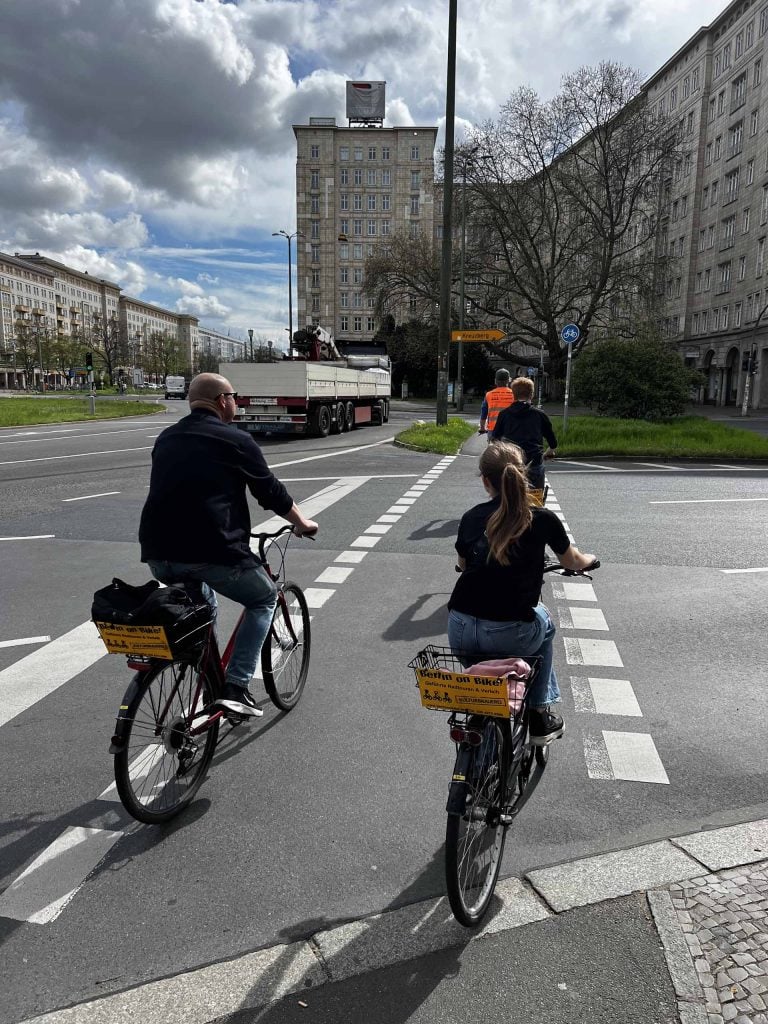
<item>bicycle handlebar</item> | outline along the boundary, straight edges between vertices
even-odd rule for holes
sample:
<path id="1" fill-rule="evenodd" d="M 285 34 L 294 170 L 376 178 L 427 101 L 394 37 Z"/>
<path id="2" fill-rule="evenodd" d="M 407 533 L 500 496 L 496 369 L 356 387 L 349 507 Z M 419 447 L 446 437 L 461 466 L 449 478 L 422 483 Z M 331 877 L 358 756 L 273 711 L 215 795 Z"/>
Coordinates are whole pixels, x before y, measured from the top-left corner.
<path id="1" fill-rule="evenodd" d="M 565 576 L 580 576 L 592 579 L 589 573 L 594 570 L 599 568 L 601 564 L 599 559 L 596 559 L 583 569 L 579 570 L 570 569 L 564 566 L 559 562 L 552 562 L 545 564 L 543 573 L 554 572 L 558 572 L 558 574 Z"/>
<path id="2" fill-rule="evenodd" d="M 300 534 L 296 532 L 296 528 L 291 524 L 286 524 L 274 532 L 261 532 L 251 531 L 251 537 L 259 540 L 259 556 L 263 561 L 265 557 L 265 547 L 269 541 L 274 541 L 285 533 L 289 533 L 296 536 L 311 540 L 315 539 L 314 534 Z"/>

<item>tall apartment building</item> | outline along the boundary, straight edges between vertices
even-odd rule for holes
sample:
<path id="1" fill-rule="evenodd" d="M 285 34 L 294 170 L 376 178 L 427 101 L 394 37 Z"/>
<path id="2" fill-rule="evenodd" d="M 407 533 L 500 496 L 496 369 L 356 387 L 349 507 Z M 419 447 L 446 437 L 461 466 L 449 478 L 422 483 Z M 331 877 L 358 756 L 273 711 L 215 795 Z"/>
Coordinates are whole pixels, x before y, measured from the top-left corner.
<path id="1" fill-rule="evenodd" d="M 296 190 L 297 212 L 297 294 L 298 328 L 315 323 L 333 334 L 339 344 L 369 344 L 378 328 L 372 301 L 363 294 L 364 259 L 394 231 L 434 235 L 434 153 L 437 127 L 385 128 L 379 125 L 348 127 L 336 126 L 335 118 L 311 117 L 308 125 L 293 125 L 297 148 Z"/>
<path id="2" fill-rule="evenodd" d="M 759 365 L 750 402 L 753 407 L 768 405 L 768 265 L 765 258 L 768 233 L 768 110 L 764 99 L 765 75 L 768 70 L 768 4 L 763 0 L 734 0 L 709 26 L 701 28 L 646 84 L 646 95 L 653 109 L 677 122 L 682 140 L 681 153 L 664 184 L 661 212 L 661 239 L 672 261 L 665 287 L 668 316 L 665 326 L 689 364 L 702 370 L 708 379 L 702 399 L 721 405 L 741 403 L 748 370 L 741 367 L 754 345 Z"/>
<path id="3" fill-rule="evenodd" d="M 82 340 L 84 353 L 88 345 L 88 337 L 94 326 L 115 324 L 127 342 L 127 356 L 136 364 L 149 350 L 149 341 L 154 333 L 170 337 L 178 343 L 182 363 L 194 367 L 203 351 L 226 361 L 244 357 L 247 348 L 244 341 L 201 326 L 197 316 L 170 310 L 123 294 L 119 285 L 75 269 L 37 253 L 8 255 L 0 252 L 0 388 L 24 387 L 28 383 L 15 358 L 17 325 L 21 322 L 41 331 Z"/>

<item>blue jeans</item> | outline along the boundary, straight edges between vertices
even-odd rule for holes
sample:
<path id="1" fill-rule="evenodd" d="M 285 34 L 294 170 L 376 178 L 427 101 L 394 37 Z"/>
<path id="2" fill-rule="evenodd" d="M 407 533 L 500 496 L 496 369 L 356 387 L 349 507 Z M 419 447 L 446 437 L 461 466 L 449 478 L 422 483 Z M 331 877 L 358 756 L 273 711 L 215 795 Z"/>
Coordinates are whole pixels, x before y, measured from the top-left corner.
<path id="1" fill-rule="evenodd" d="M 149 561 L 148 565 L 153 575 L 162 583 L 170 584 L 190 580 L 202 582 L 204 594 L 216 616 L 217 602 L 214 591 L 244 606 L 245 614 L 237 634 L 231 657 L 226 670 L 226 681 L 246 688 L 254 675 L 263 644 L 268 634 L 277 598 L 275 585 L 261 565 L 249 562 L 233 566 L 209 564 L 192 564 L 163 561 Z"/>
<path id="2" fill-rule="evenodd" d="M 529 694 L 529 705 L 535 708 L 559 702 L 560 692 L 553 664 L 553 653 L 552 642 L 556 631 L 548 610 L 543 604 L 538 604 L 534 610 L 536 616 L 532 622 L 519 621 L 505 622 L 481 619 L 453 610 L 449 611 L 448 626 L 448 640 L 453 651 L 465 653 L 473 660 L 488 660 L 499 657 L 523 657 L 537 654 L 541 659 L 540 667 Z"/>

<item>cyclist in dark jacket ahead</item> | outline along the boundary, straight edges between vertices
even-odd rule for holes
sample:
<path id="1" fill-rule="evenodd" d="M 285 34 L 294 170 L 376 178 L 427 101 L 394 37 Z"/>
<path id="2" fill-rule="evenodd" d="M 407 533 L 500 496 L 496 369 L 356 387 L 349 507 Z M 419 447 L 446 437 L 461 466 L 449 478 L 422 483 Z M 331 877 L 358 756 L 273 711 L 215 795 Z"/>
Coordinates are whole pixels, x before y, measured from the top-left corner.
<path id="1" fill-rule="evenodd" d="M 492 433 L 492 440 L 510 441 L 523 451 L 527 465 L 527 473 L 531 488 L 544 489 L 545 479 L 543 459 L 552 457 L 557 446 L 557 441 L 549 417 L 540 410 L 533 408 L 531 404 L 534 392 L 534 383 L 529 377 L 517 377 L 510 386 L 516 401 L 500 413 Z M 549 447 L 544 450 L 544 440 L 548 443 Z"/>
<path id="2" fill-rule="evenodd" d="M 237 406 L 230 382 L 219 374 L 202 373 L 191 381 L 188 396 L 191 413 L 160 433 L 153 450 L 149 492 L 140 520 L 141 558 L 160 582 L 171 583 L 189 579 L 203 582 L 205 595 L 216 609 L 215 591 L 245 606 L 245 613 L 226 672 L 226 687 L 219 704 L 242 715 L 262 715 L 248 689 L 276 604 L 276 588 L 250 548 L 251 519 L 246 495 L 249 490 L 262 507 L 280 515 L 294 526 L 297 534 L 314 535 L 319 525 L 303 515 L 283 485 L 270 471 L 260 449 L 251 436 L 232 425 Z"/>

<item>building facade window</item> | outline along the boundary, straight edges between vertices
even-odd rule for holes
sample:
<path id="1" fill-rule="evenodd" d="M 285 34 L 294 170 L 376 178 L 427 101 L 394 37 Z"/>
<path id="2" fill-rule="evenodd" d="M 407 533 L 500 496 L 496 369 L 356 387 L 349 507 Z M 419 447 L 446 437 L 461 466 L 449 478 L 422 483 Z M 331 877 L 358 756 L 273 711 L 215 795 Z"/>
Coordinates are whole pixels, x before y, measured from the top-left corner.
<path id="1" fill-rule="evenodd" d="M 320 288 L 320 269 L 313 269 L 311 277 L 311 284 L 312 288 Z"/>
<path id="2" fill-rule="evenodd" d="M 375 332 L 375 318 L 372 316 L 367 316 L 366 319 L 366 330 L 369 332 Z"/>
<path id="3" fill-rule="evenodd" d="M 387 161 L 390 159 L 390 146 L 382 146 L 381 155 L 382 160 Z"/>
<path id="4" fill-rule="evenodd" d="M 369 212 L 375 211 L 377 207 L 377 197 L 375 193 L 367 195 L 367 208 Z"/>
<path id="5" fill-rule="evenodd" d="M 340 267 L 340 283 L 344 284 L 348 284 L 349 274 L 349 267 Z"/>
<path id="6" fill-rule="evenodd" d="M 349 317 L 346 315 L 341 315 L 339 323 L 341 332 L 347 332 L 349 328 Z"/>
<path id="7" fill-rule="evenodd" d="M 410 150 L 410 159 L 418 161 L 420 158 L 420 149 L 418 144 L 412 144 Z"/>
<path id="8" fill-rule="evenodd" d="M 340 171 L 340 185 L 345 186 L 349 185 L 349 173 L 348 168 L 342 168 Z"/>
<path id="9" fill-rule="evenodd" d="M 750 224 L 750 208 L 744 208 L 742 215 L 742 234 L 746 234 L 749 232 Z"/>
<path id="10" fill-rule="evenodd" d="M 382 186 L 387 187 L 391 185 L 391 172 L 388 168 L 382 171 Z"/>
<path id="11" fill-rule="evenodd" d="M 310 248 L 311 262 L 320 262 L 320 244 L 311 244 Z"/>
<path id="12" fill-rule="evenodd" d="M 340 211 L 349 211 L 349 197 L 348 193 L 340 193 Z"/>
<path id="13" fill-rule="evenodd" d="M 419 196 L 410 196 L 410 212 L 411 216 L 419 216 Z"/>
<path id="14" fill-rule="evenodd" d="M 362 219 L 356 218 L 353 221 L 353 236 L 361 236 L 363 232 L 363 223 Z"/>
<path id="15" fill-rule="evenodd" d="M 369 168 L 367 171 L 366 178 L 367 184 L 370 188 L 376 185 L 376 170 Z"/>
<path id="16" fill-rule="evenodd" d="M 353 316 L 353 332 L 362 332 L 362 316 Z"/>
<path id="17" fill-rule="evenodd" d="M 311 170 L 311 177 L 310 186 L 313 190 L 319 188 L 319 170 Z"/>
<path id="18" fill-rule="evenodd" d="M 361 168 L 354 168 L 354 186 L 358 187 L 362 186 L 363 182 L 363 172 Z"/>
<path id="19" fill-rule="evenodd" d="M 391 194 L 387 193 L 383 193 L 381 197 L 381 209 L 386 212 L 390 210 L 391 198 Z"/>
<path id="20" fill-rule="evenodd" d="M 363 268 L 354 268 L 353 273 L 353 281 L 355 285 L 361 285 L 363 280 Z"/>
<path id="21" fill-rule="evenodd" d="M 368 146 L 368 159 L 372 161 L 376 160 L 376 146 Z"/>
<path id="22" fill-rule="evenodd" d="M 363 146 L 354 146 L 354 161 L 362 161 L 363 157 Z"/>
<path id="23" fill-rule="evenodd" d="M 310 212 L 313 214 L 319 214 L 320 210 L 320 196 L 310 196 Z"/>
<path id="24" fill-rule="evenodd" d="M 310 159 L 319 159 L 319 145 L 313 143 L 310 147 Z"/>
<path id="25" fill-rule="evenodd" d="M 353 196 L 353 211 L 362 211 L 362 198 L 363 198 L 361 193 L 354 193 Z"/>
<path id="26" fill-rule="evenodd" d="M 741 152 L 743 147 L 743 121 L 739 121 L 729 129 L 728 142 L 728 155 L 731 156 Z"/>
<path id="27" fill-rule="evenodd" d="M 759 126 L 759 111 L 760 110 L 756 109 L 751 112 L 750 119 L 750 136 L 753 136 L 757 134 Z"/>
<path id="28" fill-rule="evenodd" d="M 311 222 L 311 238 L 316 239 L 320 237 L 320 225 L 319 221 L 315 220 Z"/>
<path id="29" fill-rule="evenodd" d="M 748 186 L 752 184 L 754 180 L 754 159 L 752 159 L 747 162 L 746 179 L 746 185 Z"/>
<path id="30" fill-rule="evenodd" d="M 389 219 L 382 219 L 381 224 L 381 235 L 389 235 L 391 228 L 391 223 Z"/>
<path id="31" fill-rule="evenodd" d="M 349 146 L 341 146 L 339 152 L 339 156 L 340 160 L 345 161 L 349 160 Z"/>

